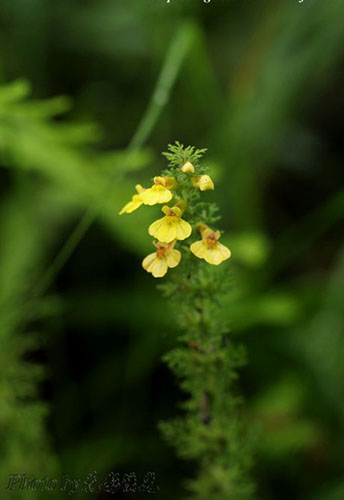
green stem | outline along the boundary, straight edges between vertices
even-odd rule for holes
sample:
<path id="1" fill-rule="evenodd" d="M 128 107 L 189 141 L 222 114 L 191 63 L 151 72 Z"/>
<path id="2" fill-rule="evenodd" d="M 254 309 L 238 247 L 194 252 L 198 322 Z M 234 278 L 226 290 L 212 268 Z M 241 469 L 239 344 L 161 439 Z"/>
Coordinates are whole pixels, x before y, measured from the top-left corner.
<path id="1" fill-rule="evenodd" d="M 128 153 L 135 149 L 142 147 L 154 128 L 164 107 L 168 102 L 172 88 L 176 80 L 182 65 L 183 61 L 191 46 L 195 35 L 193 25 L 187 23 L 182 25 L 178 30 L 169 47 L 160 75 L 146 111 L 135 132 L 127 148 Z M 31 297 L 36 297 L 43 293 L 49 286 L 71 256 L 78 245 L 96 219 L 104 205 L 106 197 L 103 193 L 96 205 L 89 208 L 84 214 L 46 271 L 31 292 Z"/>

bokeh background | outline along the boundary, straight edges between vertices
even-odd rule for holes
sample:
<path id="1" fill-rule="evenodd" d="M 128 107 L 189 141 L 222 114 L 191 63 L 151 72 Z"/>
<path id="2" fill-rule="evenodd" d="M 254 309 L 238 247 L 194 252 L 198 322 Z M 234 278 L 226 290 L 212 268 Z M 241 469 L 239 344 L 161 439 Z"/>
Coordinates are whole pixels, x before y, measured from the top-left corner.
<path id="1" fill-rule="evenodd" d="M 224 299 L 223 315 L 230 321 L 233 335 L 247 347 L 248 364 L 241 370 L 239 386 L 254 439 L 254 463 L 252 474 L 257 486 L 256 498 L 264 500 L 340 500 L 344 498 L 344 362 L 344 257 L 343 234 L 344 198 L 343 150 L 344 60 L 343 0 L 293 0 L 214 0 L 208 5 L 199 0 L 121 0 L 2 0 L 0 7 L 0 342 L 1 498 L 63 497 L 65 493 L 7 492 L 8 474 L 25 473 L 32 477 L 83 477 L 95 469 L 101 479 L 108 471 L 135 472 L 140 480 L 146 471 L 155 471 L 160 489 L 155 498 L 174 499 L 184 497 L 184 479 L 193 473 L 194 465 L 178 460 L 157 429 L 158 422 L 175 416 L 182 393 L 160 357 L 175 344 L 178 333 L 174 312 L 155 289 L 156 281 L 141 269 L 141 259 L 152 249 L 146 227 L 160 211 L 153 208 L 118 217 L 118 211 L 133 193 L 133 186 L 139 182 L 147 186 L 165 165 L 161 152 L 174 140 L 208 149 L 206 160 L 217 189 L 207 197 L 220 205 L 225 242 L 232 249 L 231 270 L 232 289 Z M 113 498 L 104 494 L 87 494 L 87 498 Z M 138 494 L 125 493 L 122 498 L 139 498 Z"/>

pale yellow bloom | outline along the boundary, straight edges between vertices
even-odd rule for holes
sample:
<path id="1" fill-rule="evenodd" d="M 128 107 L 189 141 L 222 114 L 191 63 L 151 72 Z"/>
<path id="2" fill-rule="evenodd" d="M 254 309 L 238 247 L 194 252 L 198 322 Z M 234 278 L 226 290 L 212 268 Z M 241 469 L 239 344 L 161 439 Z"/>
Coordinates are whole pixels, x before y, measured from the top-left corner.
<path id="1" fill-rule="evenodd" d="M 214 184 L 210 176 L 208 175 L 201 175 L 192 179 L 192 181 L 195 187 L 197 187 L 202 191 L 210 190 L 214 190 Z"/>
<path id="2" fill-rule="evenodd" d="M 143 260 L 142 265 L 145 270 L 153 275 L 153 277 L 158 278 L 162 277 L 168 272 L 168 268 L 172 268 L 176 267 L 179 263 L 181 259 L 181 252 L 173 248 L 176 242 L 176 240 L 168 244 L 166 243 L 157 242 L 159 243 L 153 242 L 157 249 L 156 252 L 151 253 Z"/>
<path id="3" fill-rule="evenodd" d="M 144 192 L 146 190 L 139 184 L 135 186 L 135 187 L 138 194 L 136 194 L 132 196 L 132 200 L 125 205 L 118 214 L 121 215 L 124 213 L 131 213 L 141 206 L 144 203 L 141 199 L 140 194 Z"/>
<path id="4" fill-rule="evenodd" d="M 195 173 L 195 169 L 192 163 L 188 161 L 182 166 L 181 170 L 185 173 Z"/>
<path id="5" fill-rule="evenodd" d="M 169 190 L 176 187 L 176 183 L 174 177 L 154 177 L 154 184 L 151 188 L 147 189 L 141 194 L 141 198 L 142 202 L 146 205 L 154 205 L 158 203 L 165 203 L 169 202 L 172 198 L 172 192 Z"/>
<path id="6" fill-rule="evenodd" d="M 155 177 L 154 180 L 155 183 L 159 183 L 161 184 L 168 189 L 174 189 L 176 188 L 178 184 L 175 179 L 174 177 L 165 177 L 159 176 L 161 177 Z"/>
<path id="7" fill-rule="evenodd" d="M 203 226 L 202 235 L 202 240 L 194 242 L 190 247 L 192 253 L 199 258 L 204 259 L 208 263 L 212 265 L 218 265 L 227 259 L 231 257 L 231 251 L 217 240 L 220 238 L 220 231 L 213 232 L 208 226 Z"/>
<path id="8" fill-rule="evenodd" d="M 149 234 L 157 239 L 161 242 L 168 243 L 174 240 L 183 240 L 190 236 L 192 229 L 191 225 L 187 222 L 181 218 L 182 212 L 180 208 L 176 206 L 172 207 L 164 206 L 162 209 L 166 216 L 152 223 L 149 228 Z"/>

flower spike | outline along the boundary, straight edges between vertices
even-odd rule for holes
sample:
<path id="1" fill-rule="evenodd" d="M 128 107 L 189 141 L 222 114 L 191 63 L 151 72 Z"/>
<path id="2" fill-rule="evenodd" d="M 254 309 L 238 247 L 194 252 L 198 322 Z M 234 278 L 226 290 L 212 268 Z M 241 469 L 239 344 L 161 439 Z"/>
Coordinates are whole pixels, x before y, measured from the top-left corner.
<path id="1" fill-rule="evenodd" d="M 149 255 L 143 260 L 143 267 L 155 277 L 160 277 L 165 275 L 169 267 L 175 267 L 179 261 L 181 256 L 179 251 L 173 248 L 176 241 L 184 241 L 192 234 L 193 228 L 201 233 L 202 239 L 191 244 L 190 252 L 212 265 L 217 265 L 226 260 L 231 256 L 230 250 L 219 242 L 220 235 L 219 231 L 214 231 L 203 223 L 196 223 L 200 220 L 206 220 L 211 225 L 216 219 L 213 209 L 209 203 L 203 203 L 198 201 L 201 196 L 199 191 L 214 190 L 214 183 L 210 176 L 203 173 L 207 170 L 198 162 L 206 150 L 195 149 L 194 147 L 185 147 L 176 141 L 176 145 L 169 145 L 169 152 L 164 154 L 169 161 L 169 167 L 163 171 L 163 175 L 154 177 L 152 186 L 146 189 L 140 185 L 136 186 L 137 194 L 133 195 L 131 200 L 121 209 L 120 214 L 133 212 L 142 205 L 150 205 L 163 204 L 162 209 L 164 216 L 150 224 L 147 232 L 159 242 L 155 244 L 157 248 L 156 252 Z"/>

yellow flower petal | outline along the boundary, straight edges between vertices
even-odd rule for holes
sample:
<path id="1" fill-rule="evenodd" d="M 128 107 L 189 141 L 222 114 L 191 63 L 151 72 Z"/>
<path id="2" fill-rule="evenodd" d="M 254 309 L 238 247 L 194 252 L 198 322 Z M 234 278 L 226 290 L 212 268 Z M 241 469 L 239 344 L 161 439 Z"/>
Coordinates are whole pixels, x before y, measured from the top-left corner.
<path id="1" fill-rule="evenodd" d="M 165 257 L 157 257 L 152 263 L 151 268 L 151 272 L 153 276 L 153 277 L 158 278 L 162 277 L 167 273 L 168 267 L 167 262 Z"/>
<path id="2" fill-rule="evenodd" d="M 167 216 L 151 224 L 149 228 L 149 234 L 157 238 L 161 242 L 168 243 L 176 239 L 176 218 L 174 217 Z"/>
<path id="3" fill-rule="evenodd" d="M 217 247 L 218 249 L 221 253 L 223 257 L 223 260 L 230 258 L 231 254 L 231 252 L 229 248 L 228 248 L 224 245 L 219 242 L 217 242 Z"/>
<path id="4" fill-rule="evenodd" d="M 218 265 L 230 257 L 231 253 L 229 249 L 225 246 L 218 242 L 209 246 L 206 241 L 207 240 L 203 239 L 196 242 L 191 245 L 190 249 L 193 254 L 199 258 L 204 259 L 208 263 L 212 265 Z"/>
<path id="5" fill-rule="evenodd" d="M 191 225 L 178 217 L 174 216 L 167 216 L 157 221 L 153 222 L 149 228 L 149 234 L 157 238 L 161 242 L 168 243 L 176 239 L 178 240 L 182 240 L 190 236 L 192 229 Z"/>
<path id="6" fill-rule="evenodd" d="M 175 206 L 174 207 L 170 207 L 166 205 L 162 208 L 162 211 L 167 215 L 174 215 L 178 217 L 179 217 L 182 215 L 182 211 L 179 207 Z"/>
<path id="7" fill-rule="evenodd" d="M 163 186 L 159 184 L 155 184 L 150 188 L 143 191 L 140 195 L 142 202 L 146 205 L 150 205 L 150 206 L 154 205 L 158 203 L 167 203 L 172 199 L 172 195 L 171 191 L 167 189 Z"/>
<path id="8" fill-rule="evenodd" d="M 151 272 L 152 265 L 157 256 L 156 257 L 156 252 L 154 252 L 145 257 L 145 258 L 142 263 L 143 268 L 147 271 L 150 272 Z"/>
<path id="9" fill-rule="evenodd" d="M 204 260 L 210 264 L 213 265 L 218 265 L 223 262 L 224 259 L 220 251 L 217 247 L 213 247 L 207 249 L 204 255 Z"/>
<path id="10" fill-rule="evenodd" d="M 142 201 L 139 194 L 135 194 L 134 196 L 133 194 L 132 200 L 125 205 L 121 210 L 118 215 L 122 215 L 124 213 L 131 213 L 141 206 L 143 202 Z"/>
<path id="11" fill-rule="evenodd" d="M 156 238 L 163 243 L 169 243 L 175 240 L 182 240 L 190 236 L 192 229 L 191 225 L 179 217 L 182 213 L 181 209 L 177 206 L 173 207 L 164 206 L 162 210 L 166 215 L 161 219 L 159 219 L 151 224 L 149 227 L 149 234 Z"/>
<path id="12" fill-rule="evenodd" d="M 169 189 L 173 189 L 177 187 L 177 183 L 174 177 L 164 177 L 160 176 L 162 177 L 154 177 L 154 183 L 156 184 L 160 184 L 166 188 Z"/>
<path id="13" fill-rule="evenodd" d="M 181 259 L 181 252 L 175 249 L 172 249 L 166 253 L 166 258 L 168 267 L 172 268 L 176 267 L 179 263 Z"/>
<path id="14" fill-rule="evenodd" d="M 149 227 L 149 234 L 154 237 L 158 237 L 156 235 L 159 230 L 164 222 L 165 217 L 162 218 L 157 220 L 153 222 Z"/>
<path id="15" fill-rule="evenodd" d="M 176 242 L 175 240 L 169 244 L 158 242 L 153 242 L 153 245 L 157 248 L 156 252 L 150 254 L 143 260 L 142 265 L 145 270 L 153 275 L 153 277 L 158 278 L 162 277 L 168 272 L 168 268 L 172 268 L 176 267 L 179 263 L 181 259 L 181 253 L 173 248 Z"/>
<path id="16" fill-rule="evenodd" d="M 204 242 L 202 241 L 195 241 L 190 247 L 191 252 L 196 256 L 199 258 L 204 258 L 205 253 L 207 249 L 207 248 Z"/>
<path id="17" fill-rule="evenodd" d="M 192 229 L 191 225 L 187 222 L 182 219 L 179 219 L 176 226 L 176 234 L 175 238 L 178 240 L 183 240 L 187 238 L 191 235 Z"/>
<path id="18" fill-rule="evenodd" d="M 156 251 L 155 253 L 150 254 L 143 260 L 142 265 L 145 270 L 153 275 L 155 278 L 162 277 L 167 273 L 168 267 L 167 260 L 165 256 L 158 257 Z"/>

